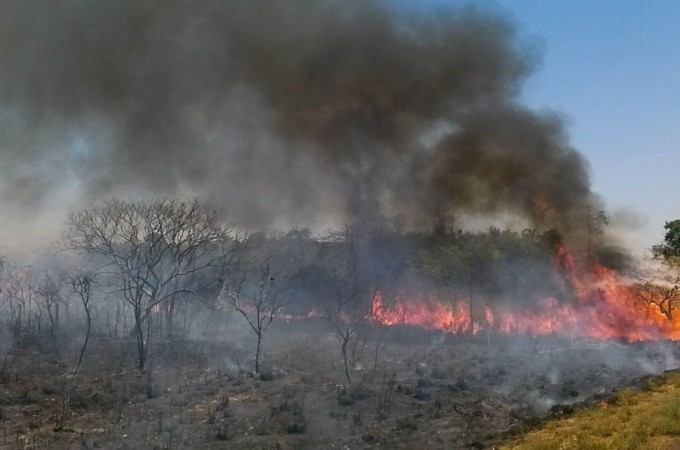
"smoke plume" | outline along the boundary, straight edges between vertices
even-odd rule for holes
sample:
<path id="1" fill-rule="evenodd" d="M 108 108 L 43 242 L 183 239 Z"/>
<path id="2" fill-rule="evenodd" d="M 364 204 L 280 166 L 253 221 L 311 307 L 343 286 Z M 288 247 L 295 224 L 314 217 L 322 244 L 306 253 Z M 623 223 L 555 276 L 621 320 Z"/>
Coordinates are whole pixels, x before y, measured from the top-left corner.
<path id="1" fill-rule="evenodd" d="M 0 178 L 0 200 L 4 211 L 35 211 L 68 200 L 68 205 L 108 195 L 196 196 L 223 206 L 235 222 L 251 227 L 322 224 L 377 215 L 405 214 L 413 220 L 451 209 L 478 212 L 511 211 L 544 226 L 560 220 L 592 201 L 586 164 L 580 154 L 571 148 L 558 116 L 529 110 L 517 101 L 521 83 L 535 68 L 536 52 L 520 40 L 511 22 L 496 13 L 468 8 L 413 15 L 377 0 L 66 0 L 52 3 L 33 0 L 1 0 L 0 35 Z"/>

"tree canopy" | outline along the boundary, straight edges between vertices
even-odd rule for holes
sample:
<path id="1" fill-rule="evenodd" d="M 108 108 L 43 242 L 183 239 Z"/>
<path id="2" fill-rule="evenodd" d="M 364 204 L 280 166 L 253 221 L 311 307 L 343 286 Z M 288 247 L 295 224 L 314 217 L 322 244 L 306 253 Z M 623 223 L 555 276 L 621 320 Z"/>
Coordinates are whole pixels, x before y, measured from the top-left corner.
<path id="1" fill-rule="evenodd" d="M 666 232 L 664 240 L 664 254 L 667 258 L 674 257 L 680 257 L 680 219 L 676 219 L 665 223 L 664 228 Z"/>

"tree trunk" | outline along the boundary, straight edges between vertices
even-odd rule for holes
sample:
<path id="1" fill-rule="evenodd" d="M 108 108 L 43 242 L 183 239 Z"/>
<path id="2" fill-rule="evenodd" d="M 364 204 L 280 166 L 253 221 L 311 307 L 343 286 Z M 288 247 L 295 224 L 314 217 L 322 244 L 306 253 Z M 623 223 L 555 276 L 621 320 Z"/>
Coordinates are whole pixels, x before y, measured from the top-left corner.
<path id="1" fill-rule="evenodd" d="M 357 367 L 357 361 L 361 361 L 365 347 L 367 339 L 363 338 L 361 348 L 357 351 L 357 347 L 361 338 L 357 337 L 354 341 L 352 348 L 350 361 L 351 363 L 351 367 Z"/>
<path id="2" fill-rule="evenodd" d="M 21 332 L 22 322 L 22 317 L 23 305 L 19 304 L 17 308 L 17 317 L 15 323 L 14 330 L 14 334 L 15 336 L 19 336 Z M 29 319 L 30 317 L 30 312 L 29 314 Z"/>
<path id="3" fill-rule="evenodd" d="M 348 383 L 352 384 L 352 380 L 349 367 L 349 363 L 347 351 L 347 347 L 351 339 L 349 331 L 342 336 L 342 353 L 345 373 Z"/>
<path id="4" fill-rule="evenodd" d="M 120 303 L 117 303 L 116 307 L 116 311 L 115 322 L 113 332 L 114 337 L 117 338 L 119 337 L 119 331 L 118 333 L 120 319 L 121 317 L 121 307 Z"/>
<path id="5" fill-rule="evenodd" d="M 58 349 L 56 341 L 56 333 L 55 335 L 56 325 L 55 318 L 52 311 L 52 305 L 48 305 L 47 307 L 49 319 L 50 321 L 50 336 L 52 343 L 53 348 L 53 352 L 56 354 Z"/>
<path id="6" fill-rule="evenodd" d="M 54 316 L 52 312 L 52 307 L 48 303 L 47 308 L 48 316 L 50 323 L 50 336 L 53 342 L 55 339 L 55 325 Z"/>
<path id="7" fill-rule="evenodd" d="M 166 337 L 169 339 L 173 339 L 174 335 L 174 331 L 175 301 L 174 297 L 170 299 L 166 315 Z"/>
<path id="8" fill-rule="evenodd" d="M 138 355 L 138 368 L 140 371 L 144 370 L 146 362 L 146 353 L 147 349 L 144 340 L 144 330 L 140 312 L 136 307 L 134 312 L 135 320 L 135 336 L 137 341 Z"/>
<path id="9" fill-rule="evenodd" d="M 78 361 L 74 369 L 73 374 L 76 375 L 82 363 L 82 362 L 86 348 L 88 344 L 91 327 L 91 318 L 89 310 L 86 307 L 86 311 L 85 309 L 87 319 L 86 326 L 86 331 L 85 340 L 80 353 Z"/>
<path id="10" fill-rule="evenodd" d="M 376 374 L 378 363 L 380 349 L 382 345 L 384 332 L 384 325 L 381 323 L 379 323 L 379 332 L 374 354 L 373 366 L 372 370 L 371 379 L 373 380 Z"/>
<path id="11" fill-rule="evenodd" d="M 260 362 L 261 352 L 262 336 L 262 332 L 258 332 L 257 335 L 257 341 L 255 359 L 255 373 L 258 374 L 260 373 Z"/>

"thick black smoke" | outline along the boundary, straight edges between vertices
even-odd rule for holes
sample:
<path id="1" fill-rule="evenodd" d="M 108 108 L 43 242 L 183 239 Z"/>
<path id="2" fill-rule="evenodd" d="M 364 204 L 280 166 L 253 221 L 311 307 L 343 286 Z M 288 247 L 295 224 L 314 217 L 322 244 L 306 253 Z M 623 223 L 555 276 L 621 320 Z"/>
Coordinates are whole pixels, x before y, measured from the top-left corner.
<path id="1" fill-rule="evenodd" d="M 413 220 L 450 209 L 517 212 L 543 225 L 565 218 L 591 201 L 588 174 L 582 157 L 570 147 L 559 118 L 529 110 L 516 102 L 520 84 L 534 67 L 536 52 L 522 46 L 511 23 L 497 14 L 471 9 L 439 11 L 435 14 L 408 14 L 378 0 L 70 0 L 46 2 L 35 0 L 0 0 L 0 125 L 0 194 L 3 205 L 34 209 L 60 196 L 84 200 L 104 195 L 190 195 L 221 203 L 235 220 L 247 226 L 306 225 L 375 215 L 404 213 Z"/>

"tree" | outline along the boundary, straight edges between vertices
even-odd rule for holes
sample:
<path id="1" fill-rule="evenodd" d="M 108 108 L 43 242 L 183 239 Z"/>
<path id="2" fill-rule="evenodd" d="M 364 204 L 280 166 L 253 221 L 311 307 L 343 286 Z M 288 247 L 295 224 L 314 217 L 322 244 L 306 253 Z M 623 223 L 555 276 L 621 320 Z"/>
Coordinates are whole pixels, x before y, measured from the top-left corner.
<path id="1" fill-rule="evenodd" d="M 632 291 L 637 299 L 649 306 L 657 308 L 671 323 L 677 315 L 676 312 L 680 304 L 680 277 L 675 266 L 664 260 L 659 260 L 659 256 L 657 253 L 652 259 L 644 258 L 636 266 L 635 276 L 636 282 L 633 286 Z"/>
<path id="2" fill-rule="evenodd" d="M 680 218 L 666 223 L 665 222 L 664 228 L 666 231 L 664 239 L 663 254 L 667 260 L 670 260 L 680 258 Z"/>
<path id="3" fill-rule="evenodd" d="M 680 280 L 677 279 L 673 280 L 665 280 L 665 283 L 655 282 L 656 283 L 648 282 L 643 283 L 637 285 L 634 291 L 637 298 L 649 305 L 657 307 L 661 313 L 663 313 L 669 321 L 673 321 L 673 317 L 676 308 L 680 300 Z"/>
<path id="4" fill-rule="evenodd" d="M 63 303 L 62 290 L 64 283 L 64 274 L 59 271 L 52 271 L 45 270 L 37 285 L 36 296 L 39 301 L 38 305 L 45 308 L 50 322 L 50 335 L 56 352 L 57 346 L 55 333 L 59 326 L 59 306 Z"/>
<path id="5" fill-rule="evenodd" d="M 410 276 L 410 266 L 413 258 L 406 238 L 403 233 L 400 221 L 398 219 L 391 221 L 385 220 L 373 225 L 367 234 L 361 246 L 364 250 L 360 258 L 361 271 L 367 273 L 367 278 L 364 282 L 366 289 L 371 295 L 371 306 L 367 314 L 373 318 L 375 301 L 379 297 L 383 306 L 389 308 L 399 297 L 413 281 Z M 377 333 L 372 333 L 374 339 L 373 366 L 370 377 L 374 378 L 377 371 L 380 351 L 384 346 L 385 324 L 381 321 L 377 321 Z M 362 344 L 362 350 L 366 341 L 364 337 Z M 355 354 L 354 350 L 352 357 L 354 364 Z M 356 340 L 353 349 L 357 347 Z"/>
<path id="6" fill-rule="evenodd" d="M 636 285 L 636 297 L 649 305 L 654 305 L 672 322 L 676 308 L 680 303 L 680 277 L 676 271 L 680 265 L 680 218 L 666 223 L 663 227 L 666 231 L 663 245 L 653 246 L 654 259 L 657 260 L 662 257 L 667 266 L 664 270 L 655 270 L 654 275 L 654 281 L 644 280 Z"/>
<path id="7" fill-rule="evenodd" d="M 69 276 L 69 283 L 73 291 L 79 298 L 86 314 L 86 332 L 84 342 L 77 361 L 73 370 L 73 374 L 76 375 L 80 367 L 88 344 L 91 328 L 91 316 L 90 303 L 92 287 L 94 279 L 94 274 L 83 271 L 79 273 Z"/>
<path id="8" fill-rule="evenodd" d="M 247 268 L 232 276 L 230 282 L 225 284 L 221 294 L 231 306 L 243 316 L 257 337 L 255 356 L 255 373 L 259 374 L 261 370 L 261 358 L 263 337 L 265 332 L 279 313 L 282 306 L 282 289 L 277 283 L 277 274 L 272 271 L 269 263 L 265 261 L 259 265 L 258 271 L 254 273 Z"/>
<path id="9" fill-rule="evenodd" d="M 477 295 L 488 293 L 490 288 L 490 284 L 493 279 L 492 272 L 494 265 L 494 254 L 493 249 L 490 244 L 491 234 L 491 230 L 489 234 L 480 233 L 475 235 L 470 235 L 461 240 L 460 249 L 463 262 L 462 278 L 466 281 L 468 289 L 468 302 L 469 324 L 468 332 L 472 336 L 475 332 L 475 325 L 477 318 L 477 313 L 481 305 L 477 305 Z"/>
<path id="10" fill-rule="evenodd" d="M 102 277 L 102 282 L 110 287 L 111 293 L 119 293 L 132 308 L 135 323 L 133 333 L 136 339 L 138 354 L 138 369 L 143 370 L 147 362 L 151 317 L 167 300 L 180 293 L 198 294 L 201 290 L 219 281 L 219 271 L 210 271 L 212 267 L 228 265 L 233 252 L 235 239 L 231 230 L 222 226 L 216 211 L 208 209 L 197 201 L 191 202 L 176 200 L 111 200 L 96 204 L 90 208 L 70 214 L 67 220 L 67 229 L 61 244 L 66 248 L 97 255 L 101 262 L 97 270 Z M 206 273 L 215 273 L 213 277 L 200 277 Z"/>
<path id="11" fill-rule="evenodd" d="M 36 279 L 32 266 L 26 266 L 22 267 L 13 267 L 9 270 L 4 280 L 3 293 L 3 299 L 8 301 L 10 312 L 10 320 L 12 329 L 15 336 L 21 334 L 23 327 L 23 321 L 26 316 L 27 326 L 30 330 L 32 322 L 32 314 L 36 301 L 38 285 Z M 37 307 L 36 320 L 38 331 L 40 330 L 42 309 Z"/>
<path id="12" fill-rule="evenodd" d="M 366 276 L 367 272 L 362 260 L 359 249 L 365 242 L 360 225 L 348 225 L 341 231 L 331 233 L 321 244 L 316 264 L 308 268 L 305 275 L 306 288 L 315 293 L 318 303 L 318 307 L 332 325 L 341 347 L 345 376 L 348 382 L 352 384 L 351 367 L 348 351 L 349 345 L 357 339 L 360 326 L 364 323 L 370 311 L 370 301 L 361 301 L 369 297 L 371 290 Z"/>
<path id="13" fill-rule="evenodd" d="M 593 211 L 592 207 L 587 207 L 587 246 L 586 255 L 589 261 L 592 261 L 593 257 L 593 236 L 602 236 L 606 227 L 609 225 L 609 219 L 604 210 Z"/>
<path id="14" fill-rule="evenodd" d="M 280 315 L 296 282 L 300 277 L 300 267 L 307 256 L 306 251 L 311 234 L 306 230 L 293 230 L 284 236 L 271 238 L 259 233 L 242 240 L 238 253 L 233 259 L 233 263 L 223 275 L 223 287 L 219 296 L 220 303 L 225 302 L 242 316 L 256 335 L 255 364 L 255 373 L 261 374 L 262 349 L 265 333 L 274 320 Z"/>

